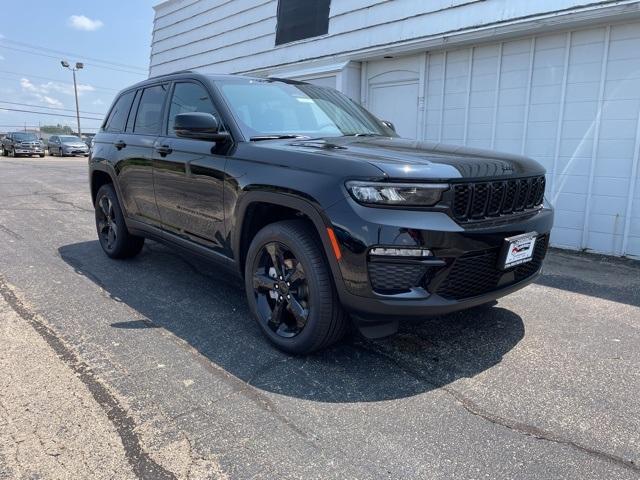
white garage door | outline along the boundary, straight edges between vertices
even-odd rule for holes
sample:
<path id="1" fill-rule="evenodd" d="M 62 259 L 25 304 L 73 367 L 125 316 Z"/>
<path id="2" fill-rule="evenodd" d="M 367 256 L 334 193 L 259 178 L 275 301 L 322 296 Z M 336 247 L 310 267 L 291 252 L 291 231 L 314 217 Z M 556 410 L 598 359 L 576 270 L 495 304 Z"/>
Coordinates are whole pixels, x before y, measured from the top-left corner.
<path id="1" fill-rule="evenodd" d="M 368 67 L 369 106 L 375 113 L 403 125 L 402 135 L 422 139 L 489 148 L 528 155 L 540 161 L 548 170 L 548 196 L 555 205 L 557 214 L 552 239 L 554 245 L 619 255 L 640 256 L 640 183 L 638 171 L 638 158 L 640 147 L 640 22 L 531 37 L 502 43 L 444 52 L 433 52 L 411 60 L 411 65 L 404 64 L 400 70 L 419 76 L 414 90 L 392 87 L 384 95 Z M 375 62 L 375 75 L 384 80 L 384 62 Z M 397 75 L 398 66 L 390 62 L 385 75 Z M 424 102 L 419 102 L 419 85 L 423 85 Z M 416 135 L 411 135 L 413 118 L 416 118 Z M 420 61 L 427 64 L 421 75 Z M 394 110 L 394 104 L 402 106 L 400 111 Z M 415 115 L 408 106 L 415 105 Z"/>
<path id="2" fill-rule="evenodd" d="M 392 121 L 398 133 L 403 137 L 414 138 L 418 137 L 418 101 L 420 80 L 419 67 L 420 57 L 406 57 L 395 60 L 386 60 L 378 62 L 369 62 L 366 71 L 368 86 L 368 93 L 367 104 L 370 110 L 383 120 Z"/>

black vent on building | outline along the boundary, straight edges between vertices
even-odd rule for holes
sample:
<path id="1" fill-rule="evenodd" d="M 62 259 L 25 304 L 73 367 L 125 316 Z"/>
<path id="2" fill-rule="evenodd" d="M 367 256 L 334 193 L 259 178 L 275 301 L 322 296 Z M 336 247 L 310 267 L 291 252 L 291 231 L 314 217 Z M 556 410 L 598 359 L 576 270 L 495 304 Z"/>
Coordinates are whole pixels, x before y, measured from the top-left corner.
<path id="1" fill-rule="evenodd" d="M 279 45 L 307 38 L 323 35 L 328 33 L 330 6 L 330 0 L 279 0 L 278 6 L 277 17 L 276 45 Z"/>

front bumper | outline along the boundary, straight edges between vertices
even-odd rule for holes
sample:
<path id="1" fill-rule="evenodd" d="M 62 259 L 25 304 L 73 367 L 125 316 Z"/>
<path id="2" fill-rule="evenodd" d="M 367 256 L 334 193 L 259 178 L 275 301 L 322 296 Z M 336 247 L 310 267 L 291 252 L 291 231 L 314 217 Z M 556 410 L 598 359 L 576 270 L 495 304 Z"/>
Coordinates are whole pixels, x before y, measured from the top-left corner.
<path id="1" fill-rule="evenodd" d="M 76 147 L 71 147 L 69 148 L 63 148 L 63 153 L 66 155 L 88 155 L 90 149 L 86 148 Z"/>
<path id="2" fill-rule="evenodd" d="M 18 154 L 26 154 L 31 155 L 42 154 L 44 153 L 44 149 L 40 148 L 35 148 L 31 149 L 27 148 L 16 147 L 15 149 L 15 153 Z"/>
<path id="3" fill-rule="evenodd" d="M 338 291 L 343 305 L 352 312 L 368 318 L 395 317 L 426 317 L 461 310 L 489 302 L 526 286 L 538 277 L 546 251 L 549 235 L 553 222 L 553 211 L 546 205 L 536 212 L 500 218 L 472 225 L 461 226 L 445 213 L 363 207 L 348 198 L 326 210 L 340 244 L 342 258 L 338 265 L 341 278 L 337 279 Z M 504 271 L 498 268 L 498 260 L 505 238 L 529 232 L 538 232 L 537 246 L 533 261 Z M 410 260 L 387 258 L 382 264 L 371 257 L 368 253 L 373 246 L 418 247 L 431 250 L 434 257 Z"/>

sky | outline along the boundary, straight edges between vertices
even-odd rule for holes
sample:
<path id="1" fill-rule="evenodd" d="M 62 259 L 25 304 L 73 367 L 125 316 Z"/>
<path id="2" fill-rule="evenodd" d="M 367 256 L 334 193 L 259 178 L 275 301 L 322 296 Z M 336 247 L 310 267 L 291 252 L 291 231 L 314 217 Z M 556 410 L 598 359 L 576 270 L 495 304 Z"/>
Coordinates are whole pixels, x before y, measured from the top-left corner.
<path id="1" fill-rule="evenodd" d="M 76 130 L 75 106 L 72 72 L 63 68 L 59 62 L 64 59 L 73 65 L 78 61 L 84 62 L 84 68 L 77 73 L 81 117 L 82 133 L 96 131 L 118 90 L 144 79 L 148 76 L 149 56 L 154 13 L 152 8 L 159 0 L 136 0 L 80 1 L 22 0 L 18 2 L 3 2 L 0 26 L 0 133 L 43 125 L 60 124 L 72 126 Z M 7 109 L 45 112 L 45 115 L 13 111 Z"/>

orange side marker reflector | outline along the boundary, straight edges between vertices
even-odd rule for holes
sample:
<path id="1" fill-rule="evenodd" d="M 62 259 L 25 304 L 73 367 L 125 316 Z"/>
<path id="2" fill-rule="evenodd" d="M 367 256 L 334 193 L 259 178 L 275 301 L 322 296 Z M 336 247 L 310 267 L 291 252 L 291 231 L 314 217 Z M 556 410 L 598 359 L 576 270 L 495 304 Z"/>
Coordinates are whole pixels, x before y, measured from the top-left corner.
<path id="1" fill-rule="evenodd" d="M 335 256 L 338 261 L 340 261 L 341 257 L 342 257 L 340 248 L 336 237 L 334 232 L 332 228 L 328 227 L 327 226 L 327 231 L 333 250 Z"/>

